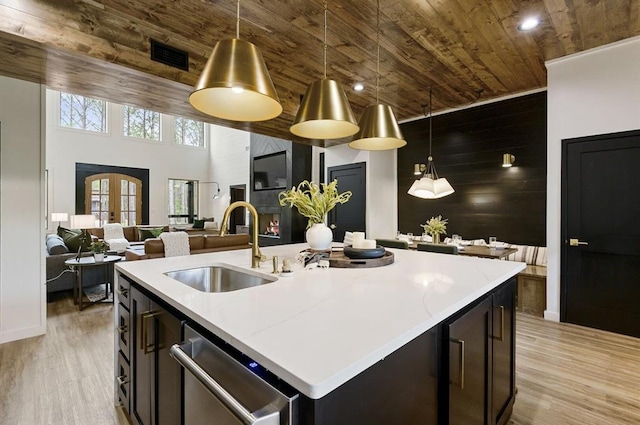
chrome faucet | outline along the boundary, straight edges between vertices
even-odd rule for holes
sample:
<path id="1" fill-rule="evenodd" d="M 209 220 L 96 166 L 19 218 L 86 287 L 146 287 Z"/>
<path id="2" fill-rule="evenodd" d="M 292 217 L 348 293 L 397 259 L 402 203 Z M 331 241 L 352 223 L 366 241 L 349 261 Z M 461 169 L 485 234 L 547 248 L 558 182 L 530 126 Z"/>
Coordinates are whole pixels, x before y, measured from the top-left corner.
<path id="1" fill-rule="evenodd" d="M 252 215 L 253 219 L 252 240 L 253 238 L 252 247 L 252 261 L 251 268 L 260 268 L 260 261 L 266 261 L 266 257 L 260 251 L 258 243 L 258 220 L 259 220 L 257 211 L 253 205 L 245 201 L 237 201 L 230 204 L 225 211 L 222 220 L 222 226 L 220 232 L 220 236 L 224 236 L 227 232 L 227 224 L 231 212 L 238 207 L 246 207 Z"/>

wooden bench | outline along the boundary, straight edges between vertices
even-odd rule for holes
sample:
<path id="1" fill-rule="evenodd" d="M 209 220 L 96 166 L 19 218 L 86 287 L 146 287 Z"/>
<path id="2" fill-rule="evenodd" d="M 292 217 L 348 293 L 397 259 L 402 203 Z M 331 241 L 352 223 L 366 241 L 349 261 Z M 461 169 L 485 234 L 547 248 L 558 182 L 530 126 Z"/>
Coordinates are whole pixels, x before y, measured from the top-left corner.
<path id="1" fill-rule="evenodd" d="M 543 317 L 546 309 L 546 280 L 547 266 L 527 265 L 524 271 L 520 272 L 517 276 L 516 307 L 518 311 L 541 317 Z"/>

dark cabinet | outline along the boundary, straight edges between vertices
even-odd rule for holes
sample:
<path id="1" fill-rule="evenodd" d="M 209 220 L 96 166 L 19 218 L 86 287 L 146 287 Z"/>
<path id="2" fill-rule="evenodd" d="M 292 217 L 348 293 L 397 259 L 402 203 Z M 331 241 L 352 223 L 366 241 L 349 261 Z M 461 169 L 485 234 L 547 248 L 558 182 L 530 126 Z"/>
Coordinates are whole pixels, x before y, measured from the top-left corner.
<path id="1" fill-rule="evenodd" d="M 493 351 L 492 411 L 492 418 L 491 423 L 502 425 L 506 423 L 510 417 L 515 399 L 515 282 L 502 286 L 494 292 L 492 297 L 493 319 L 492 347 Z"/>
<path id="2" fill-rule="evenodd" d="M 515 284 L 513 278 L 477 302 L 471 307 L 447 320 L 443 325 L 443 346 L 445 350 L 443 361 L 444 376 L 442 381 L 441 422 L 452 425 L 501 425 L 507 422 L 512 410 L 515 392 L 515 318 L 514 314 L 515 296 Z"/>
<path id="3" fill-rule="evenodd" d="M 473 425 L 483 425 L 489 423 L 487 406 L 490 402 L 490 394 L 487 390 L 490 386 L 491 377 L 492 355 L 491 344 L 489 332 L 492 318 L 492 301 L 489 297 L 453 321 L 445 325 L 445 333 L 448 337 L 448 409 L 448 424 Z"/>
<path id="4" fill-rule="evenodd" d="M 131 322 L 134 327 L 131 342 L 132 371 L 130 411 L 131 420 L 140 425 L 172 425 L 181 423 L 181 367 L 170 357 L 169 350 L 172 344 L 181 342 L 183 321 L 155 302 L 137 288 L 131 287 Z"/>

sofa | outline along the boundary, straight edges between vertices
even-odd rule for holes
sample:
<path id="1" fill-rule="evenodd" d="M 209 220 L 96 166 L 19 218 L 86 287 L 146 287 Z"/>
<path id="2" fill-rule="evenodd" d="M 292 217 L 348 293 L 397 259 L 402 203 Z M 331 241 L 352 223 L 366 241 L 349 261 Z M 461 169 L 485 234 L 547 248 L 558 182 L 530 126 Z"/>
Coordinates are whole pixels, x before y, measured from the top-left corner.
<path id="1" fill-rule="evenodd" d="M 64 264 L 66 260 L 73 258 L 77 255 L 79 244 L 77 236 L 81 231 L 59 227 L 56 234 L 47 235 L 45 243 L 46 247 L 46 255 L 45 259 L 46 269 L 47 293 L 73 289 L 76 276 L 69 267 Z M 123 227 L 124 236 L 130 242 L 141 242 L 148 238 L 154 237 L 161 232 L 170 230 L 168 226 L 139 225 Z M 103 279 L 103 273 L 100 269 L 89 268 L 84 273 L 84 286 L 100 283 Z M 86 230 L 92 239 L 103 239 L 104 234 L 102 228 L 91 228 Z M 88 238 L 81 252 L 81 256 L 90 256 L 89 247 L 90 242 Z"/>
<path id="2" fill-rule="evenodd" d="M 224 236 L 212 235 L 188 235 L 190 254 L 196 254 L 250 248 L 250 236 L 247 234 L 233 234 Z M 136 247 L 129 248 L 125 252 L 125 257 L 127 261 L 141 260 L 153 258 L 161 258 L 165 256 L 164 249 L 164 244 L 160 238 L 150 238 L 144 241 L 144 249 L 140 249 Z"/>

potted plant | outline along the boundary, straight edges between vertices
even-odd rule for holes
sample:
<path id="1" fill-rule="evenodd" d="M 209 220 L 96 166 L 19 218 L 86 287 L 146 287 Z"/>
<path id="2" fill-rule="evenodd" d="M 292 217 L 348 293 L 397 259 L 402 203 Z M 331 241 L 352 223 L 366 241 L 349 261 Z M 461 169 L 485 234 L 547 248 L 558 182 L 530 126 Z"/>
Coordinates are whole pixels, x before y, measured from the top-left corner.
<path id="1" fill-rule="evenodd" d="M 345 204 L 350 198 L 353 192 L 347 191 L 340 194 L 337 189 L 337 179 L 328 184 L 322 183 L 322 191 L 317 184 L 305 180 L 291 189 L 279 193 L 279 202 L 281 206 L 285 206 L 296 207 L 299 213 L 308 219 L 306 238 L 308 242 L 313 250 L 325 250 L 329 248 L 333 237 L 332 231 L 325 224 L 327 214 L 338 204 Z"/>
<path id="2" fill-rule="evenodd" d="M 100 262 L 104 261 L 104 257 L 106 252 L 108 248 L 108 243 L 104 241 L 100 240 L 94 242 L 92 242 L 90 246 L 92 253 L 93 251 L 95 261 Z"/>
<path id="3" fill-rule="evenodd" d="M 425 224 L 421 225 L 426 233 L 430 234 L 432 237 L 433 243 L 440 243 L 440 234 L 446 234 L 447 219 L 442 219 L 442 215 L 436 217 L 432 217 Z"/>

